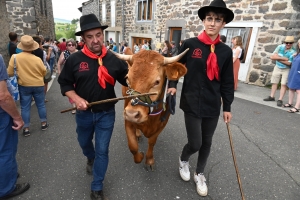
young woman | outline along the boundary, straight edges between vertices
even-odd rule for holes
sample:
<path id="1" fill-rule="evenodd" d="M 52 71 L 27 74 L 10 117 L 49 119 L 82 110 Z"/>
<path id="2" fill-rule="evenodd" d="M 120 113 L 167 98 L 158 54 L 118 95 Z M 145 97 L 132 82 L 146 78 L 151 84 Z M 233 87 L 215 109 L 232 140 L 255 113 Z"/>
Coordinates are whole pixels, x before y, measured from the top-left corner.
<path id="1" fill-rule="evenodd" d="M 232 47 L 233 55 L 233 61 L 234 79 L 234 90 L 237 90 L 238 82 L 238 76 L 240 65 L 240 59 L 242 52 L 242 37 L 240 36 L 236 36 L 232 39 L 233 49 Z"/>
<path id="2" fill-rule="evenodd" d="M 165 57 L 172 57 L 170 55 L 170 51 L 172 48 L 172 46 L 171 46 L 169 41 L 167 40 L 165 40 L 164 44 L 164 48 L 162 50 L 162 55 Z"/>
<path id="3" fill-rule="evenodd" d="M 74 39 L 68 39 L 66 42 L 66 50 L 62 52 L 59 58 L 57 65 L 58 70 L 58 74 L 60 74 L 65 62 L 70 55 L 78 51 L 76 47 L 76 43 Z M 76 106 L 73 100 L 69 98 L 69 101 L 73 107 L 77 107 Z M 76 110 L 74 110 L 73 109 L 72 114 L 75 114 L 76 112 Z"/>
<path id="4" fill-rule="evenodd" d="M 292 63 L 290 72 L 289 73 L 288 79 L 289 95 L 289 102 L 282 107 L 290 107 L 291 109 L 287 111 L 291 113 L 299 112 L 300 106 L 300 53 L 300 38 L 297 43 L 297 53 L 294 58 Z M 293 102 L 295 91 L 297 94 L 296 102 L 295 106 L 293 106 Z"/>

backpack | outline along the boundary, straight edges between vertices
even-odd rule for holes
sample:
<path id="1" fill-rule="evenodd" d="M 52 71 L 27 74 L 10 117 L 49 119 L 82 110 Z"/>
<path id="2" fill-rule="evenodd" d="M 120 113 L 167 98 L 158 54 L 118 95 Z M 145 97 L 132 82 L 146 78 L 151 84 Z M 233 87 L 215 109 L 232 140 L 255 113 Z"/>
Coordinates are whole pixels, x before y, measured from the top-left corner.
<path id="1" fill-rule="evenodd" d="M 241 62 L 244 58 L 244 49 L 242 47 L 242 49 L 241 55 L 239 59 Z"/>

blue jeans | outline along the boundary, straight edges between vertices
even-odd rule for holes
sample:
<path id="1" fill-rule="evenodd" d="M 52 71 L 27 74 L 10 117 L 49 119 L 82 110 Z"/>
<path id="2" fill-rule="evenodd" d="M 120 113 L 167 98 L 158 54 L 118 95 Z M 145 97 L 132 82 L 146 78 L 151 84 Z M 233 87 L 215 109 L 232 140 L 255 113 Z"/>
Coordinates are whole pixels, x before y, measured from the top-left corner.
<path id="1" fill-rule="evenodd" d="M 45 99 L 44 86 L 31 87 L 23 86 L 19 85 L 20 101 L 21 111 L 21 115 L 24 121 L 24 128 L 28 128 L 30 125 L 30 113 L 32 98 L 33 97 L 38 110 L 39 117 L 41 122 L 45 122 L 47 121 L 46 112 Z"/>
<path id="2" fill-rule="evenodd" d="M 55 62 L 55 57 L 53 57 L 49 59 L 48 63 L 50 67 L 51 71 L 51 75 L 52 74 Z"/>
<path id="3" fill-rule="evenodd" d="M 113 107 L 107 111 L 97 112 L 99 113 L 94 113 L 90 111 L 81 111 L 77 110 L 76 115 L 76 122 L 77 126 L 76 131 L 78 135 L 78 141 L 82 149 L 84 155 L 89 159 L 94 159 L 93 172 L 93 180 L 91 184 L 91 190 L 98 191 L 103 189 L 103 181 L 107 170 L 109 158 L 108 156 L 109 150 L 109 145 L 114 126 L 115 118 L 115 108 Z M 92 141 L 94 137 L 95 132 L 95 147 Z"/>
<path id="4" fill-rule="evenodd" d="M 15 186 L 17 179 L 17 166 L 16 157 L 18 141 L 18 132 L 12 129 L 13 123 L 13 121 L 11 117 L 6 113 L 0 113 L 0 197 L 6 196 L 6 195 L 11 193 L 15 188 Z"/>

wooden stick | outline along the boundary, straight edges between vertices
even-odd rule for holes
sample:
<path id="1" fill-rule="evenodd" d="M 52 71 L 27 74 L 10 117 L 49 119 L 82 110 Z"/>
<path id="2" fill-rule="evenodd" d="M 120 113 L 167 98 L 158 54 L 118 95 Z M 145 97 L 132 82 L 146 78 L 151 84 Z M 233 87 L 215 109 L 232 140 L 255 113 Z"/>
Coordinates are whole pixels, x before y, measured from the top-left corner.
<path id="1" fill-rule="evenodd" d="M 234 148 L 232 140 L 232 136 L 231 131 L 229 125 L 229 123 L 226 123 L 228 132 L 229 139 L 230 143 L 231 151 L 232 155 L 235 168 L 238 182 L 241 195 L 242 199 L 243 200 L 245 200 L 244 193 L 243 194 L 242 184 L 241 182 L 239 173 L 237 164 L 235 155 L 234 150 Z"/>
<path id="2" fill-rule="evenodd" d="M 90 107 L 94 105 L 96 105 L 110 102 L 114 102 L 119 100 L 130 99 L 143 96 L 152 95 L 156 95 L 159 93 L 155 92 L 151 92 L 153 93 L 146 93 L 134 95 L 125 96 L 117 98 L 113 98 L 99 101 L 88 103 L 87 106 Z M 74 108 L 65 109 L 67 110 L 62 110 L 61 113 L 63 113 L 71 111 L 76 109 L 76 107 L 72 107 Z"/>

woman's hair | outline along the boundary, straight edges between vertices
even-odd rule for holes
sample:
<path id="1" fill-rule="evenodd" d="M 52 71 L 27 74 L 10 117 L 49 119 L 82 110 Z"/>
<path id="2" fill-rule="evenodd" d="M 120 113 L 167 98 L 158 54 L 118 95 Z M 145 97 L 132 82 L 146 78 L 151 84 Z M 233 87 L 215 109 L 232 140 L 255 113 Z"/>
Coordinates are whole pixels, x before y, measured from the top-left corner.
<path id="1" fill-rule="evenodd" d="M 66 42 L 66 44 L 70 43 L 70 42 L 75 45 L 76 45 L 76 41 L 72 38 L 70 40 L 69 38 Z"/>
<path id="2" fill-rule="evenodd" d="M 299 44 L 300 42 L 300 38 L 297 43 L 296 50 L 297 50 L 297 54 L 299 54 L 300 52 Z"/>
<path id="3" fill-rule="evenodd" d="M 235 39 L 236 39 L 236 46 L 240 46 L 242 49 L 243 46 L 242 41 L 242 37 L 240 36 L 236 36 L 232 38 Z"/>
<path id="4" fill-rule="evenodd" d="M 172 49 L 172 46 L 171 46 L 169 41 L 167 40 L 165 40 L 165 43 L 169 50 Z"/>

